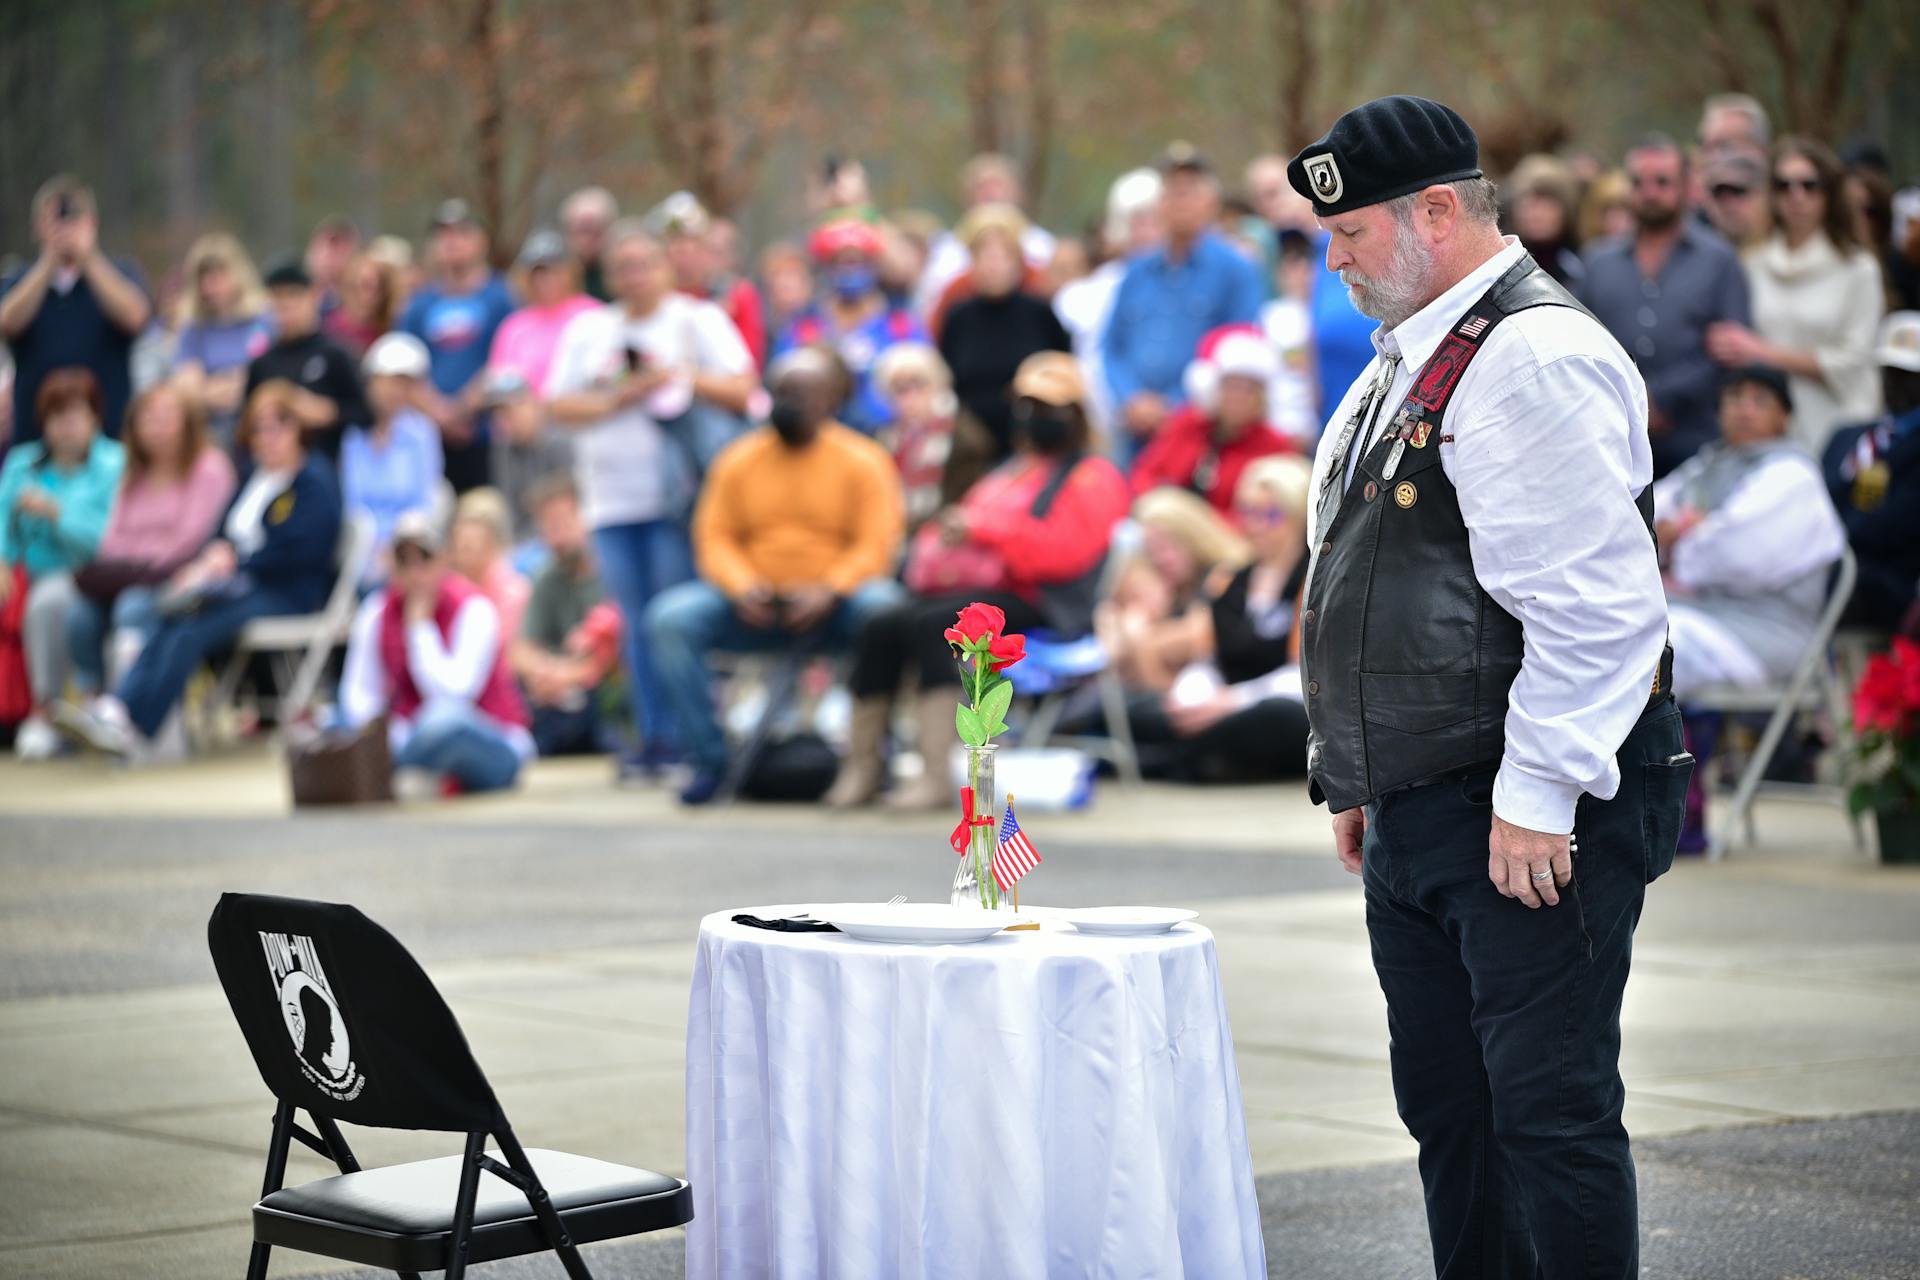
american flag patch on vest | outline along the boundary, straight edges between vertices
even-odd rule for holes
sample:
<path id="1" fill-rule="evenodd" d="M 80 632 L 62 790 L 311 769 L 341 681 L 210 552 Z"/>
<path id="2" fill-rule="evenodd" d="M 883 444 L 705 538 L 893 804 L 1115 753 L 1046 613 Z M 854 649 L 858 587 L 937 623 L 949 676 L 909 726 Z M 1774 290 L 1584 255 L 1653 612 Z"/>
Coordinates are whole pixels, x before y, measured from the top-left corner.
<path id="1" fill-rule="evenodd" d="M 1459 336 L 1469 341 L 1475 341 L 1482 335 L 1492 322 L 1487 316 L 1472 316 L 1459 325 L 1456 331 Z"/>

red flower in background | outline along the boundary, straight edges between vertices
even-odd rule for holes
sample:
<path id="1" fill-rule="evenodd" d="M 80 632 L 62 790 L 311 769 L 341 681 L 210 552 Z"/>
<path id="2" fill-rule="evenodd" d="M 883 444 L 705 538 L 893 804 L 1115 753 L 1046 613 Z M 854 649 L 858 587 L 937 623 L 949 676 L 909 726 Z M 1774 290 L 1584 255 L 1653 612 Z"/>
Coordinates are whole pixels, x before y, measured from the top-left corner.
<path id="1" fill-rule="evenodd" d="M 974 602 L 959 611 L 956 625 L 947 629 L 944 634 L 950 645 L 963 646 L 1000 637 L 1005 624 L 1005 613 L 998 608 L 981 602 Z"/>
<path id="2" fill-rule="evenodd" d="M 1920 715 L 1920 645 L 1904 638 L 1895 638 L 1891 653 L 1876 655 L 1869 661 L 1854 691 L 1854 717 L 1857 730 L 1880 732 L 1897 738 L 1911 734 Z"/>

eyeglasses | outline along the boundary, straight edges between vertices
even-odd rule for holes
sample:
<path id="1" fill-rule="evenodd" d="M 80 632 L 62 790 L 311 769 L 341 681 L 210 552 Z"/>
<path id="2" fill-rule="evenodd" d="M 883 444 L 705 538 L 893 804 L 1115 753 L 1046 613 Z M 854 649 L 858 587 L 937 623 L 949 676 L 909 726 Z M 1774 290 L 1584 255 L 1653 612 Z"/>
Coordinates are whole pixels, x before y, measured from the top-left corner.
<path id="1" fill-rule="evenodd" d="M 1286 508 L 1275 506 L 1252 506 L 1236 505 L 1235 510 L 1244 526 L 1277 526 L 1285 523 L 1291 518 L 1291 514 Z"/>
<path id="2" fill-rule="evenodd" d="M 1710 196 L 1716 200 L 1723 200 L 1749 197 L 1752 193 L 1750 188 L 1729 184 L 1718 184 L 1710 188 Z"/>
<path id="3" fill-rule="evenodd" d="M 1783 176 L 1776 176 L 1773 181 L 1773 188 L 1776 193 L 1783 194 L 1796 190 L 1804 194 L 1811 194 L 1820 191 L 1824 183 L 1817 177 L 1796 179 Z"/>

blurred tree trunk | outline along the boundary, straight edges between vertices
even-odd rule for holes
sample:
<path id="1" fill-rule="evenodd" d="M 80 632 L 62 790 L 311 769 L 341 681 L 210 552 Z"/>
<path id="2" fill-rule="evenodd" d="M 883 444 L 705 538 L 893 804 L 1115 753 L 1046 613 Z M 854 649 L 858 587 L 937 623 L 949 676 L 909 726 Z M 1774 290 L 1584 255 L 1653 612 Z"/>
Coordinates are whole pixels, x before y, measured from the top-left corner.
<path id="1" fill-rule="evenodd" d="M 1310 113 L 1317 60 L 1313 46 L 1310 0 L 1274 0 L 1272 13 L 1278 83 L 1277 145 L 1283 154 L 1293 154 L 1319 135 Z"/>
<path id="2" fill-rule="evenodd" d="M 294 155 L 291 126 L 295 47 L 291 0 L 262 0 L 254 33 L 263 53 L 259 61 L 258 104 L 252 151 L 260 170 L 253 176 L 259 225 L 267 243 L 277 251 L 295 244 L 297 236 L 293 209 Z"/>
<path id="3" fill-rule="evenodd" d="M 1045 187 L 1051 160 L 1054 131 L 1058 112 L 1055 72 L 1052 65 L 1052 42 L 1046 0 L 1022 0 L 1023 58 L 1028 99 L 1026 156 L 1023 168 L 1023 186 L 1029 210 L 1038 208 Z"/>
<path id="4" fill-rule="evenodd" d="M 493 266 L 504 267 L 510 259 L 513 228 L 508 227 L 508 199 L 506 183 L 508 139 L 501 50 L 497 27 L 496 0 L 470 0 L 466 15 L 465 50 L 472 107 L 471 125 L 478 184 L 477 199 L 480 219 L 489 233 Z"/>
<path id="5" fill-rule="evenodd" d="M 970 146 L 974 154 L 1002 151 L 1003 141 L 999 105 L 1001 93 L 999 34 L 1000 13 L 997 0 L 966 0 L 967 38 L 966 96 L 968 104 Z"/>
<path id="6" fill-rule="evenodd" d="M 165 19 L 165 45 L 167 53 L 160 90 L 164 127 L 164 160 L 167 239 L 176 247 L 185 245 L 205 223 L 203 198 L 206 182 L 203 148 L 204 129 L 199 114 L 197 94 L 202 68 L 203 32 L 198 9 L 183 5 L 169 9 Z"/>

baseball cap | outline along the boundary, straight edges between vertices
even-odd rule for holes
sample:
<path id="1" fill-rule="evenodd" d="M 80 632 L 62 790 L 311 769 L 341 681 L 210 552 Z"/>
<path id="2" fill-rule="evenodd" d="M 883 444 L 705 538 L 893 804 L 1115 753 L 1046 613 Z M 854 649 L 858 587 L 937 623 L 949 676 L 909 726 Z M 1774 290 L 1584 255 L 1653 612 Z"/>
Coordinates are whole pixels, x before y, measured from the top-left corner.
<path id="1" fill-rule="evenodd" d="M 1057 407 L 1084 403 L 1086 398 L 1086 384 L 1078 363 L 1071 355 L 1062 352 L 1042 351 L 1027 357 L 1018 368 L 1011 385 L 1014 397 L 1026 397 Z"/>
<path id="2" fill-rule="evenodd" d="M 1791 411 L 1793 406 L 1788 379 L 1784 371 L 1775 366 L 1756 363 L 1729 369 L 1723 375 L 1721 385 L 1723 391 L 1743 385 L 1754 385 L 1762 387 L 1772 393 L 1786 410 Z"/>
<path id="3" fill-rule="evenodd" d="M 517 260 L 522 267 L 550 266 L 566 261 L 569 254 L 564 238 L 556 231 L 544 227 L 533 231 L 528 235 L 519 252 Z"/>
<path id="4" fill-rule="evenodd" d="M 362 371 L 365 376 L 401 376 L 419 378 L 427 377 L 430 367 L 430 354 L 424 343 L 414 335 L 402 332 L 388 332 L 374 342 L 363 359 Z"/>
<path id="5" fill-rule="evenodd" d="M 647 213 L 642 223 L 656 237 L 698 236 L 704 234 L 711 226 L 711 217 L 697 197 L 690 192 L 682 190 L 674 192 Z"/>
<path id="6" fill-rule="evenodd" d="M 1875 359 L 1878 365 L 1920 373 L 1920 311 L 1905 310 L 1891 313 L 1885 317 L 1878 332 L 1875 351 Z"/>
<path id="7" fill-rule="evenodd" d="M 442 550 L 443 538 L 435 521 L 426 512 L 415 510 L 403 513 L 396 520 L 392 531 L 391 544 L 396 551 L 403 545 L 413 545 L 435 556 Z"/>
<path id="8" fill-rule="evenodd" d="M 286 258 L 277 262 L 268 270 L 263 279 L 263 286 L 269 289 L 279 287 L 308 288 L 312 287 L 312 280 L 303 263 L 297 258 Z"/>
<path id="9" fill-rule="evenodd" d="M 455 197 L 443 201 L 436 207 L 430 223 L 430 229 L 436 230 L 454 226 L 480 226 L 479 221 L 466 200 Z"/>
<path id="10" fill-rule="evenodd" d="M 1183 171 L 1206 175 L 1213 173 L 1213 168 L 1206 155 L 1191 143 L 1184 141 L 1173 141 L 1158 159 L 1156 167 L 1163 176 Z"/>

